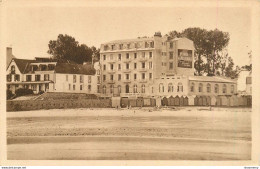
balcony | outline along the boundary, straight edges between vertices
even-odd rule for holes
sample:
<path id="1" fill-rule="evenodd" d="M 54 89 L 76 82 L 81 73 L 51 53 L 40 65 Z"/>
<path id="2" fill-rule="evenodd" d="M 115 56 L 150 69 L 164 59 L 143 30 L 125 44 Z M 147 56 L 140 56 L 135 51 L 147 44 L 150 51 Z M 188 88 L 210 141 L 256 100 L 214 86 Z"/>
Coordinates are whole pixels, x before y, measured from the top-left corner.
<path id="1" fill-rule="evenodd" d="M 124 59 L 123 61 L 124 63 L 128 63 L 132 61 L 132 59 L 128 58 L 130 59 Z"/>
<path id="2" fill-rule="evenodd" d="M 143 62 L 148 60 L 148 58 L 146 57 L 141 57 L 140 56 L 139 61 Z"/>
<path id="3" fill-rule="evenodd" d="M 115 82 L 115 80 L 108 80 L 107 83 L 110 84 L 114 84 Z"/>
<path id="4" fill-rule="evenodd" d="M 145 72 L 149 69 L 145 68 L 141 68 L 137 70 L 140 72 Z"/>
<path id="5" fill-rule="evenodd" d="M 130 83 L 132 81 L 129 79 L 124 79 L 123 82 L 126 83 Z"/>
<path id="6" fill-rule="evenodd" d="M 107 63 L 115 63 L 117 61 L 114 59 L 110 60 L 107 60 Z"/>
<path id="7" fill-rule="evenodd" d="M 147 79 L 142 79 L 138 81 L 140 82 L 138 83 L 147 83 Z"/>
<path id="8" fill-rule="evenodd" d="M 113 68 L 113 70 L 107 70 L 107 73 L 112 74 L 114 74 L 116 72 Z"/>
<path id="9" fill-rule="evenodd" d="M 131 69 L 123 69 L 122 71 L 125 73 L 127 73 L 131 72 Z"/>

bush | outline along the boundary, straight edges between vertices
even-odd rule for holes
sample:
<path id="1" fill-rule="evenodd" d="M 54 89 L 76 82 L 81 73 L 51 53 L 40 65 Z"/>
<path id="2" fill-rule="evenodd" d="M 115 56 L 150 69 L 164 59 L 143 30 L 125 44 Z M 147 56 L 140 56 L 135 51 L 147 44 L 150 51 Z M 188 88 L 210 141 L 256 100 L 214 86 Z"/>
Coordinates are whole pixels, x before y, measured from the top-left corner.
<path id="1" fill-rule="evenodd" d="M 33 90 L 29 89 L 26 89 L 20 88 L 16 90 L 15 93 L 17 97 L 19 96 L 30 95 L 28 94 L 33 94 Z"/>
<path id="2" fill-rule="evenodd" d="M 7 100 L 11 99 L 13 96 L 14 95 L 11 90 L 6 90 L 6 94 Z"/>

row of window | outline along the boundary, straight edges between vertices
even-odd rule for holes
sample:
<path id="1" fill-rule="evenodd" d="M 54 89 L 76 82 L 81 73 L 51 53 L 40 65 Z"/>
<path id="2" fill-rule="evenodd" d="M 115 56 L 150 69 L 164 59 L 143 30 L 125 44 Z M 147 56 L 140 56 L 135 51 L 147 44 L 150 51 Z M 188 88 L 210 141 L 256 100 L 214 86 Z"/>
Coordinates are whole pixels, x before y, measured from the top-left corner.
<path id="1" fill-rule="evenodd" d="M 173 62 L 169 62 L 169 69 L 172 70 L 174 66 Z M 165 67 L 167 66 L 167 62 L 162 62 L 162 66 L 166 66 Z"/>
<path id="2" fill-rule="evenodd" d="M 148 42 L 138 42 L 123 44 L 118 44 L 104 45 L 104 49 L 105 51 L 108 50 L 117 50 L 115 49 L 120 50 L 126 49 L 137 48 L 141 48 L 143 46 L 146 48 L 154 48 L 154 42 L 152 41 Z"/>
<path id="3" fill-rule="evenodd" d="M 166 92 L 164 86 L 163 82 L 162 84 L 161 82 L 159 85 L 159 93 L 163 93 Z M 180 81 L 177 86 L 177 92 L 183 92 L 183 85 Z M 174 85 L 171 83 L 169 83 L 168 86 L 168 92 L 173 92 L 174 90 Z"/>
<path id="4" fill-rule="evenodd" d="M 26 75 L 26 81 L 32 81 L 32 75 Z M 35 75 L 35 81 L 41 81 L 41 75 Z M 49 74 L 44 74 L 44 81 L 49 81 Z"/>
<path id="5" fill-rule="evenodd" d="M 79 76 L 79 81 L 80 83 L 84 83 L 84 76 L 82 75 Z M 73 75 L 73 83 L 76 83 L 77 81 L 77 75 Z M 91 76 L 88 76 L 88 83 L 91 83 Z M 68 83 L 69 79 L 69 75 L 66 75 L 66 80 Z"/>
<path id="6" fill-rule="evenodd" d="M 170 48 L 172 49 L 174 44 L 172 43 L 174 42 L 170 42 Z M 167 42 L 162 42 L 162 45 L 165 46 L 166 46 Z"/>
<path id="7" fill-rule="evenodd" d="M 12 77 L 13 75 L 14 79 L 13 77 L 14 81 L 20 81 L 20 75 L 16 74 L 12 75 L 12 74 L 8 74 L 7 77 L 7 82 L 11 82 L 12 81 Z"/>
<path id="8" fill-rule="evenodd" d="M 141 69 L 145 69 L 146 67 L 146 62 L 141 62 Z M 130 63 L 126 63 L 125 65 L 125 69 L 128 69 L 126 70 L 130 69 L 130 65 L 132 65 Z M 109 64 L 110 71 L 111 70 L 115 70 L 114 67 L 116 66 L 113 64 Z M 137 69 L 138 64 L 137 63 L 133 63 L 133 69 Z M 153 65 L 153 63 L 151 62 L 149 62 L 149 69 L 152 69 Z M 117 67 L 118 70 L 121 70 L 121 64 L 118 64 Z M 103 71 L 107 70 L 106 69 L 106 64 L 104 64 L 103 67 Z"/>
<path id="9" fill-rule="evenodd" d="M 75 84 L 71 85 L 73 84 L 68 84 L 68 89 L 70 90 L 74 90 L 75 92 L 76 88 L 76 85 Z M 88 91 L 91 91 L 91 85 L 88 85 Z M 83 90 L 83 85 L 78 86 L 80 87 L 80 90 Z"/>
<path id="10" fill-rule="evenodd" d="M 110 85 L 109 88 L 109 93 L 113 93 L 112 94 L 116 91 L 114 91 L 115 86 L 114 85 Z M 137 84 L 134 84 L 133 87 L 133 93 L 138 93 L 138 89 Z M 107 89 L 105 85 L 102 87 L 102 93 L 105 94 L 107 93 Z M 145 84 L 142 84 L 141 87 L 141 93 L 145 93 Z M 129 85 L 125 85 L 125 92 L 128 93 L 129 93 L 130 86 Z M 121 93 L 121 85 L 118 85 L 117 88 L 117 93 Z"/>
<path id="11" fill-rule="evenodd" d="M 141 74 L 141 79 L 144 80 L 146 79 L 146 73 L 141 73 L 140 76 Z M 130 74 L 124 74 L 125 76 L 125 80 L 130 80 Z M 119 74 L 117 76 L 117 80 L 120 81 L 122 80 L 122 76 L 123 75 Z M 116 80 L 113 78 L 117 75 L 111 75 L 109 77 L 110 79 L 108 80 L 113 81 Z M 133 75 L 133 79 L 136 80 L 137 80 L 138 77 L 136 73 L 134 74 Z M 149 80 L 152 79 L 152 73 L 149 73 Z M 106 79 L 106 75 L 103 75 L 103 80 L 105 83 Z"/>
<path id="12" fill-rule="evenodd" d="M 169 52 L 169 59 L 173 59 L 173 52 Z M 167 52 L 162 52 L 162 56 L 167 56 Z"/>
<path id="13" fill-rule="evenodd" d="M 109 60 L 114 60 L 115 58 L 113 54 L 110 54 L 109 56 Z M 142 52 L 141 54 L 141 58 L 146 58 L 146 52 Z M 125 58 L 126 59 L 130 59 L 130 53 L 126 53 Z M 121 61 L 122 59 L 122 54 L 118 54 L 118 61 Z M 149 52 L 149 58 L 151 59 L 153 57 L 153 53 L 151 52 Z M 134 59 L 138 59 L 137 58 L 138 53 L 134 53 L 133 55 Z M 107 55 L 103 55 L 103 60 L 105 61 L 107 59 Z"/>
<path id="14" fill-rule="evenodd" d="M 206 91 L 207 93 L 211 93 L 211 84 L 208 83 L 206 86 Z M 203 92 L 203 90 L 204 88 L 202 83 L 199 83 L 198 90 L 198 92 Z M 219 84 L 215 84 L 214 87 L 214 91 L 215 93 L 219 93 Z M 222 86 L 222 93 L 227 93 L 227 86 L 228 85 L 224 84 Z M 191 83 L 190 90 L 191 92 L 195 92 L 195 84 L 193 83 Z M 231 93 L 233 94 L 234 92 L 234 85 L 231 85 L 230 92 Z"/>

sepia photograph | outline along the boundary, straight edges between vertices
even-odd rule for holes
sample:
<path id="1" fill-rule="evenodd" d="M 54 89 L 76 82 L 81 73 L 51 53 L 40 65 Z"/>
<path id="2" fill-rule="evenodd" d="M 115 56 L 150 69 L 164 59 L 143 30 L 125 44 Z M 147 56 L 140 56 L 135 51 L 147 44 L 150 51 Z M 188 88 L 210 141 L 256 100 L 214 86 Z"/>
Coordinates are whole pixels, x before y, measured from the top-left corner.
<path id="1" fill-rule="evenodd" d="M 198 161 L 202 162 L 249 161 L 253 159 L 253 120 L 254 104 L 252 83 L 254 79 L 252 70 L 258 70 L 253 61 L 256 52 L 253 51 L 253 5 L 259 5 L 259 1 L 248 1 L 248 3 L 236 3 L 230 0 L 227 6 L 223 1 L 183 1 L 132 1 L 103 1 L 99 3 L 92 1 L 28 1 L 2 0 L 1 5 L 2 46 L 5 60 L 1 64 L 3 84 L 2 89 L 6 94 L 0 103 L 5 108 L 4 125 L 5 156 L 7 161 L 22 161 L 33 160 L 45 165 L 40 161 L 94 161 L 124 161 L 123 166 L 129 161 Z"/>

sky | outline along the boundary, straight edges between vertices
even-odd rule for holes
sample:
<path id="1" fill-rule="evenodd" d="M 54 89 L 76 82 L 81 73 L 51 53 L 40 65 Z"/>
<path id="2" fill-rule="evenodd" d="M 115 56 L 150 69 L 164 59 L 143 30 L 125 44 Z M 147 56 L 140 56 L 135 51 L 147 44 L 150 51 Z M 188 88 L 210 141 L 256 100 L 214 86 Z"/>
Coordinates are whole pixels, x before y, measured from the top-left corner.
<path id="1" fill-rule="evenodd" d="M 6 41 L 5 45 L 13 48 L 13 53 L 17 58 L 32 59 L 35 57 L 48 57 L 47 51 L 49 41 L 57 39 L 58 34 L 67 34 L 74 37 L 79 43 L 83 43 L 89 46 L 94 46 L 99 47 L 103 43 L 114 40 L 136 38 L 140 36 L 153 36 L 155 32 L 160 31 L 163 35 L 172 30 L 181 31 L 189 27 L 200 27 L 208 30 L 212 30 L 216 28 L 230 34 L 230 41 L 227 49 L 229 54 L 233 59 L 236 65 L 244 65 L 249 63 L 248 53 L 251 49 L 251 13 L 250 8 L 244 7 L 198 7 L 198 5 L 181 7 L 170 6 L 142 5 L 138 6 L 102 5 L 91 6 L 55 5 L 27 5 L 23 6 L 17 5 L 7 5 L 4 12 L 4 25 L 6 29 L 5 33 Z"/>

